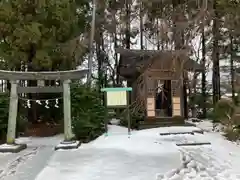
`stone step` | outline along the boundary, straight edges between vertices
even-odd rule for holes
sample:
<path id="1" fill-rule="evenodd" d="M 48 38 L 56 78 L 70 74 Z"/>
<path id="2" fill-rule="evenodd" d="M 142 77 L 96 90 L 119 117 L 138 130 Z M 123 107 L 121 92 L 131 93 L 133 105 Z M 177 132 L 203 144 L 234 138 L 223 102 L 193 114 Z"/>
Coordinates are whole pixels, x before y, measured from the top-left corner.
<path id="1" fill-rule="evenodd" d="M 180 123 L 181 124 L 185 122 L 174 121 L 172 120 L 154 120 L 152 121 L 140 121 L 139 124 L 159 124 L 172 123 L 176 123 L 176 124 Z"/>
<path id="2" fill-rule="evenodd" d="M 209 142 L 196 142 L 194 143 L 178 143 L 175 145 L 180 146 L 198 146 L 207 145 L 211 145 L 211 143 Z"/>
<path id="3" fill-rule="evenodd" d="M 139 123 L 138 128 L 139 130 L 143 129 L 147 129 L 161 127 L 179 126 L 196 126 L 193 124 L 185 122 L 183 123 L 177 121 L 173 121 L 169 120 L 171 121 L 157 121 L 155 122 L 143 121 Z"/>

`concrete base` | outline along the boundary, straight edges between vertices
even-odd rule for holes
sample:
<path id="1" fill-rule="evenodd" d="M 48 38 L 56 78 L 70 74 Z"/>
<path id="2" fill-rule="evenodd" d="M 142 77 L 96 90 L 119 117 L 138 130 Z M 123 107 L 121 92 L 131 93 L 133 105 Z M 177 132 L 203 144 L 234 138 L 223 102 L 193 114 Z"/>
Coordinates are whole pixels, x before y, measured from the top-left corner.
<path id="1" fill-rule="evenodd" d="M 55 147 L 55 150 L 64 149 L 65 150 L 72 149 L 76 149 L 82 144 L 78 141 L 64 141 L 62 142 Z"/>
<path id="2" fill-rule="evenodd" d="M 27 145 L 25 144 L 3 144 L 1 145 L 0 146 L 0 153 L 17 153 L 27 148 Z"/>

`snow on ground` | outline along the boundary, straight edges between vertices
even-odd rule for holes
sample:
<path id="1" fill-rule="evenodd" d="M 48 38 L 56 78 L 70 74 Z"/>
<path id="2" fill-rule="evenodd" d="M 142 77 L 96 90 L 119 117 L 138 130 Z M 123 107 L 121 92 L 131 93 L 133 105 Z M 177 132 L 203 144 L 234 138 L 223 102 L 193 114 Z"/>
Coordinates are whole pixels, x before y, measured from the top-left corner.
<path id="1" fill-rule="evenodd" d="M 200 128 L 206 132 L 221 132 L 223 129 L 223 125 L 222 125 L 219 123 L 213 123 L 212 120 L 204 119 L 206 120 L 202 120 L 195 118 L 191 118 L 193 119 L 189 118 L 191 119 L 187 120 L 187 122 L 194 124 L 199 128 Z M 196 121 L 198 122 L 193 122 Z"/>
<path id="2" fill-rule="evenodd" d="M 109 126 L 109 131 L 108 135 L 102 135 L 97 139 L 87 144 L 83 144 L 76 150 L 59 150 L 53 153 L 53 147 L 62 139 L 58 137 L 33 139 L 23 139 L 23 141 L 28 140 L 28 149 L 18 154 L 0 154 L 0 168 L 3 172 L 0 171 L 0 178 L 8 180 L 49 180 L 53 179 L 62 180 L 121 180 L 190 180 L 240 180 L 239 166 L 240 164 L 240 146 L 226 140 L 217 132 L 211 132 L 210 123 L 203 122 L 199 122 L 196 127 L 167 127 L 136 131 L 132 131 L 130 137 L 126 128 L 113 125 Z M 187 143 L 193 142 L 211 142 L 211 145 L 197 146 L 176 146 L 176 144 Z M 192 134 L 165 135 L 161 137 L 160 133 L 177 133 L 199 131 L 201 128 L 208 131 L 203 134 L 196 133 Z M 7 166 L 3 164 L 4 158 L 10 162 Z"/>
<path id="3" fill-rule="evenodd" d="M 80 179 L 87 180 L 123 180 L 121 179 L 130 180 L 137 180 L 156 179 L 156 175 L 159 173 L 163 173 L 178 167 L 181 163 L 180 154 L 179 152 L 172 143 L 167 142 L 161 145 L 156 143 L 157 136 L 154 137 L 142 135 L 136 131 L 132 132 L 132 135 L 128 138 L 127 129 L 116 126 L 110 126 L 108 136 L 103 135 L 96 140 L 88 144 L 82 145 L 78 150 L 68 151 L 59 151 L 55 153 L 47 167 L 42 171 L 36 179 L 39 180 L 45 180 L 48 176 L 52 179 L 65 180 L 76 180 Z"/>
<path id="4" fill-rule="evenodd" d="M 127 129 L 116 126 L 109 126 L 109 136 L 103 135 L 91 143 L 82 145 L 78 150 L 64 151 L 59 151 L 55 153 L 48 164 L 37 177 L 36 180 L 54 179 L 63 180 L 76 180 L 80 179 L 87 180 L 97 180 L 101 179 L 108 180 L 147 180 L 186 180 L 190 179 L 201 180 L 236 180 L 240 179 L 239 173 L 240 157 L 240 147 L 232 143 L 227 141 L 220 136 L 210 133 L 190 135 L 186 134 L 182 135 L 176 135 L 160 136 L 159 133 L 170 132 L 191 132 L 200 129 L 196 127 L 179 127 L 159 128 L 132 132 L 130 138 L 127 134 Z M 192 142 L 205 142 L 210 141 L 211 145 L 188 147 L 178 147 L 175 143 Z"/>
<path id="5" fill-rule="evenodd" d="M 26 138 L 21 138 L 17 139 L 17 143 L 26 143 L 28 147 L 24 150 L 19 153 L 15 154 L 16 153 L 10 154 L 12 153 L 0 153 L 0 179 L 3 180 L 34 180 L 38 173 L 43 169 L 47 162 L 54 152 L 54 147 L 61 141 L 63 137 L 61 136 L 53 136 L 55 137 L 43 138 L 32 138 L 34 137 Z"/>
<path id="6" fill-rule="evenodd" d="M 215 125 L 209 120 L 198 122 L 194 124 L 198 127 L 205 131 L 204 135 L 198 135 L 197 139 L 208 140 L 211 142 L 211 145 L 204 146 L 188 147 L 182 147 L 179 149 L 182 153 L 183 160 L 185 167 L 181 167 L 182 169 L 176 173 L 175 177 L 180 174 L 180 175 L 184 180 L 193 179 L 202 179 L 231 180 L 236 180 L 240 179 L 240 173 L 239 169 L 240 161 L 240 146 L 233 142 L 227 141 L 221 134 L 222 125 L 217 124 Z M 184 171 L 184 175 L 182 175 Z"/>

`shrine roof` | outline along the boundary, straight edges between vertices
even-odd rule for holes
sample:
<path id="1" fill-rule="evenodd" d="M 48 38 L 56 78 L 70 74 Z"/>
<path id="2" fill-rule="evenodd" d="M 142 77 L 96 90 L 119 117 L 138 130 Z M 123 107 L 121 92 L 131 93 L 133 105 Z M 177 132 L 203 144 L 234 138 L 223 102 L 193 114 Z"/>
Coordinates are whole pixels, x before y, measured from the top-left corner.
<path id="1" fill-rule="evenodd" d="M 141 65 L 146 66 L 149 62 L 150 60 L 157 59 L 161 59 L 161 62 L 166 65 L 172 63 L 173 59 L 177 59 L 181 61 L 183 68 L 184 69 L 188 71 L 202 71 L 203 67 L 198 63 L 192 59 L 187 55 L 187 49 L 179 50 L 164 51 L 160 50 L 142 50 L 118 48 L 117 48 L 115 49 L 116 53 L 120 54 L 119 69 L 119 71 L 120 75 L 124 76 L 128 75 L 130 76 L 138 72 L 138 71 L 137 67 L 141 64 Z"/>

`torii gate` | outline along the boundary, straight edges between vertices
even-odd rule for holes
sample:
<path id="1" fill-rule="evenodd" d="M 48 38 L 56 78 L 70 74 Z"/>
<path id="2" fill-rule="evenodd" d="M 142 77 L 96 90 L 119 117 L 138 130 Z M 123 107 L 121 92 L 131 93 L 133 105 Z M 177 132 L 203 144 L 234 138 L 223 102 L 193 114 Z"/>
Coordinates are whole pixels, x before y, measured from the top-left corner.
<path id="1" fill-rule="evenodd" d="M 9 111 L 8 125 L 7 134 L 7 144 L 0 145 L 0 152 L 18 152 L 26 148 L 28 146 L 15 143 L 16 125 L 17 114 L 18 110 L 18 94 L 23 93 L 52 93 L 63 92 L 64 114 L 64 141 L 58 146 L 54 149 L 58 149 L 62 148 L 65 149 L 76 148 L 80 145 L 78 142 L 72 141 L 73 136 L 71 124 L 71 103 L 70 88 L 70 84 L 71 80 L 79 80 L 83 78 L 87 74 L 88 70 L 78 70 L 47 72 L 30 72 L 14 71 L 10 71 L 0 70 L 0 79 L 9 80 L 11 84 L 10 98 Z M 58 86 L 28 87 L 24 87 L 18 86 L 18 80 L 59 80 L 63 82 L 62 85 Z"/>

